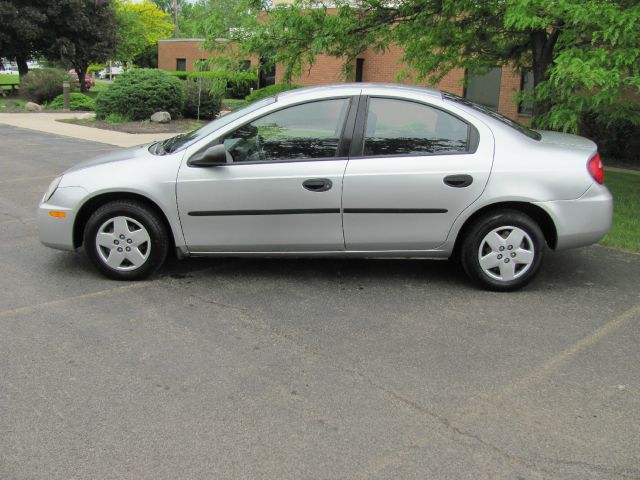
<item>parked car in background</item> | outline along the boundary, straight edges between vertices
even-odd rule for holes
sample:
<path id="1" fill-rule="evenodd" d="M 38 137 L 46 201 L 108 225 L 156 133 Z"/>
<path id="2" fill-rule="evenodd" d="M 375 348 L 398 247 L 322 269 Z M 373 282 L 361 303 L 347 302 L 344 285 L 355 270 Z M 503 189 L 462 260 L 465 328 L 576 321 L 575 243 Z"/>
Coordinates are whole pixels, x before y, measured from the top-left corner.
<path id="1" fill-rule="evenodd" d="M 142 279 L 157 270 L 173 247 L 178 256 L 292 256 L 458 258 L 470 278 L 485 288 L 502 291 L 519 289 L 535 277 L 547 248 L 561 250 L 593 244 L 604 236 L 612 223 L 612 196 L 603 184 L 604 173 L 596 145 L 586 138 L 561 133 L 531 130 L 469 101 L 440 91 L 408 86 L 355 83 L 295 90 L 261 100 L 217 119 L 198 130 L 160 142 L 123 150 L 76 165 L 52 182 L 38 209 L 40 239 L 45 245 L 66 251 L 83 247 L 92 262 L 105 276 L 125 280 Z"/>
<path id="2" fill-rule="evenodd" d="M 87 87 L 89 89 L 93 87 L 95 83 L 92 77 L 88 75 L 85 74 L 85 83 Z M 77 74 L 75 70 L 73 69 L 72 69 L 68 72 L 71 77 L 71 82 L 74 83 L 79 83 L 79 79 Z"/>

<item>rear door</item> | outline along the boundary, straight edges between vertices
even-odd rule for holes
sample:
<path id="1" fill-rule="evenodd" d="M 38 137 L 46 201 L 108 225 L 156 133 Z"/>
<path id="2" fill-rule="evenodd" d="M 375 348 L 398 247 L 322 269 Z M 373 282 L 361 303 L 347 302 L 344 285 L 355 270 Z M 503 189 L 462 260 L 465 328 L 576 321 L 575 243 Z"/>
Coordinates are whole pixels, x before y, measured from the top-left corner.
<path id="1" fill-rule="evenodd" d="M 456 217 L 480 196 L 488 180 L 493 160 L 493 135 L 484 124 L 463 117 L 464 113 L 452 113 L 441 105 L 413 99 L 370 96 L 362 98 L 352 146 L 352 151 L 343 182 L 343 220 L 346 249 L 358 251 L 402 250 L 434 250 L 444 242 Z"/>

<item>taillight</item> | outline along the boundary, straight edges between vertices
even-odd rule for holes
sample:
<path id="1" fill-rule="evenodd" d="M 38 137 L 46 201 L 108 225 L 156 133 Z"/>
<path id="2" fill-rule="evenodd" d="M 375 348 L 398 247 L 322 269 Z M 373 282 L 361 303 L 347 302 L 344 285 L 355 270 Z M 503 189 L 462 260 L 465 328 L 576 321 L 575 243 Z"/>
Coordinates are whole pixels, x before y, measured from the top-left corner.
<path id="1" fill-rule="evenodd" d="M 600 184 L 604 184 L 604 171 L 600 155 L 597 152 L 588 162 L 587 167 L 589 172 L 595 181 Z"/>

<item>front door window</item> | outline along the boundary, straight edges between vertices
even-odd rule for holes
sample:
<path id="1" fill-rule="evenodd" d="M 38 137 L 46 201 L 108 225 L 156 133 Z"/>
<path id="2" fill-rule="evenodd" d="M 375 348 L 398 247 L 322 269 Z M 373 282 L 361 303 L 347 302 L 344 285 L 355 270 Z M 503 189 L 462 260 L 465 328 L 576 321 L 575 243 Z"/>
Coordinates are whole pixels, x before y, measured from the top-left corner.
<path id="1" fill-rule="evenodd" d="M 332 99 L 293 106 L 274 112 L 242 126 L 225 136 L 223 140 L 226 149 L 232 155 L 234 163 L 251 162 L 264 162 L 309 159 L 327 159 L 336 158 L 349 103 L 349 99 Z"/>

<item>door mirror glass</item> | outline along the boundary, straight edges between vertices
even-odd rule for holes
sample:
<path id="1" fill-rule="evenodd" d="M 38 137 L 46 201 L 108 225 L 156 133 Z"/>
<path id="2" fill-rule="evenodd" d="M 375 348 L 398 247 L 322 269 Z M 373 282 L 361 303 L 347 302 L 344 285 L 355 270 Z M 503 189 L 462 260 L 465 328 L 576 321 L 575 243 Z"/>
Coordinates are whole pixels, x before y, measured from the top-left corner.
<path id="1" fill-rule="evenodd" d="M 225 165 L 233 162 L 233 158 L 227 151 L 223 144 L 219 144 L 208 148 L 202 152 L 197 153 L 190 158 L 187 163 L 188 166 L 197 167 L 208 167 Z"/>

